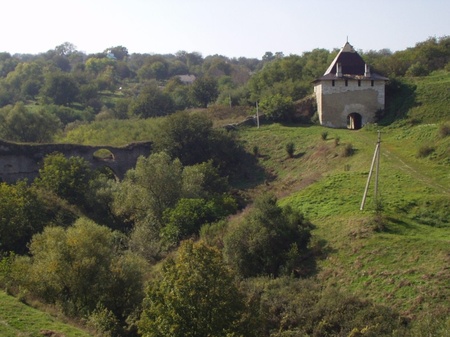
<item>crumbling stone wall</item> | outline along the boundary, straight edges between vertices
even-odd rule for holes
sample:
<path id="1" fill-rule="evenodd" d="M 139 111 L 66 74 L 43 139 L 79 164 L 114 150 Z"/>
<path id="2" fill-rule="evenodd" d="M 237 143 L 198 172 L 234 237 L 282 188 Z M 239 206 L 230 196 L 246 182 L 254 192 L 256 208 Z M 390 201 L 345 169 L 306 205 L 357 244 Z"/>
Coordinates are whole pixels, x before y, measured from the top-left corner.
<path id="1" fill-rule="evenodd" d="M 32 182 L 37 176 L 42 163 L 45 156 L 57 152 L 61 153 L 68 157 L 76 156 L 81 157 L 91 163 L 93 169 L 95 169 L 106 166 L 112 169 L 118 178 L 121 179 L 125 176 L 126 171 L 134 167 L 139 156 L 149 156 L 153 145 L 149 142 L 135 143 L 127 145 L 123 147 L 99 146 L 89 146 L 70 144 L 24 144 L 12 143 L 0 140 L 0 181 L 13 183 L 20 179 L 27 179 Z M 112 157 L 105 159 L 98 158 L 94 153 L 102 149 L 108 150 L 112 153 Z"/>

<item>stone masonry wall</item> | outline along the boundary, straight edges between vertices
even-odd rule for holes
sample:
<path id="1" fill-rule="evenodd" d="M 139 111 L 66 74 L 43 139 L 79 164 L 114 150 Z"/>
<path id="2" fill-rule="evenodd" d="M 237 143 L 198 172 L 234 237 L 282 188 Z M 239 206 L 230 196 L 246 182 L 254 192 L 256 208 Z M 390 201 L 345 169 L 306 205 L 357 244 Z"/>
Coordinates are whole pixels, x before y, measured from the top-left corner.
<path id="1" fill-rule="evenodd" d="M 385 85 L 384 81 L 375 81 L 373 87 L 370 80 L 361 80 L 359 87 L 357 80 L 348 80 L 348 86 L 345 86 L 345 80 L 335 80 L 335 86 L 332 86 L 332 81 L 324 81 L 314 87 L 317 99 L 317 105 L 320 123 L 325 126 L 339 128 L 347 128 L 347 116 L 352 113 L 357 113 L 361 115 L 362 119 L 362 125 L 373 122 L 377 110 L 384 109 L 385 97 Z"/>

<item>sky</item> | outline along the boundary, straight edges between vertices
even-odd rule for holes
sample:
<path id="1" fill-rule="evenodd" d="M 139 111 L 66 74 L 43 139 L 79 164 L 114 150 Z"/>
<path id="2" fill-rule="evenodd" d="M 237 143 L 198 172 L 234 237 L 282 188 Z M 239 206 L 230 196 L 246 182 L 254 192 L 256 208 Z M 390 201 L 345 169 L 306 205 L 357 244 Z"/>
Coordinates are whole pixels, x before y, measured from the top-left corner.
<path id="1" fill-rule="evenodd" d="M 450 35 L 450 0 L 440 0 L 261 0 L 75 0 L 8 0 L 1 4 L 0 37 L 0 52 L 31 54 L 46 52 L 66 42 L 72 43 L 77 49 L 87 54 L 101 52 L 110 47 L 125 46 L 130 53 L 173 54 L 179 51 L 198 52 L 204 57 L 217 54 L 233 58 L 243 57 L 260 59 L 267 51 L 299 55 L 317 48 L 331 50 L 342 47 L 348 39 L 355 49 L 363 51 L 389 49 L 394 52 L 408 48 L 431 37 L 441 37 Z"/>

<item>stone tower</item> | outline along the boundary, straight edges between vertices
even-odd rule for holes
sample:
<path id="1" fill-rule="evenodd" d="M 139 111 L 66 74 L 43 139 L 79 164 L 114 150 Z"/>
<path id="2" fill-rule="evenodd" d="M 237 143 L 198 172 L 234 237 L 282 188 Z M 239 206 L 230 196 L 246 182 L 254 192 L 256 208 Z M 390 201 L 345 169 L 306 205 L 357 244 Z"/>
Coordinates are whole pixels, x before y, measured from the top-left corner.
<path id="1" fill-rule="evenodd" d="M 316 97 L 319 120 L 321 125 L 334 128 L 341 128 L 358 129 L 367 123 L 374 122 L 376 112 L 384 109 L 385 103 L 385 83 L 389 79 L 378 74 L 371 72 L 370 67 L 354 49 L 348 42 L 342 48 L 322 77 L 318 78 L 314 81 L 314 90 Z"/>

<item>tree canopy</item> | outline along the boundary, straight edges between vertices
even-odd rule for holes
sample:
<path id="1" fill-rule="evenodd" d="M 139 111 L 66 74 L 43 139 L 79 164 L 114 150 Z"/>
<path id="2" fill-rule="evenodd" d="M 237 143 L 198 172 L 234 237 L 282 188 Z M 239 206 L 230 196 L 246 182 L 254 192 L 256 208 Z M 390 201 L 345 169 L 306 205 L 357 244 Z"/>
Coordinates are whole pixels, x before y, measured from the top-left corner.
<path id="1" fill-rule="evenodd" d="M 228 336 L 233 333 L 238 333 L 240 328 L 239 322 L 244 312 L 245 306 L 231 271 L 226 268 L 222 261 L 220 252 L 201 242 L 184 241 L 181 245 L 175 258 L 167 261 L 162 268 L 162 278 L 156 280 L 149 285 L 144 302 L 144 307 L 139 323 L 139 329 L 143 336 L 147 337 L 184 336 L 200 337 L 207 336 Z"/>

